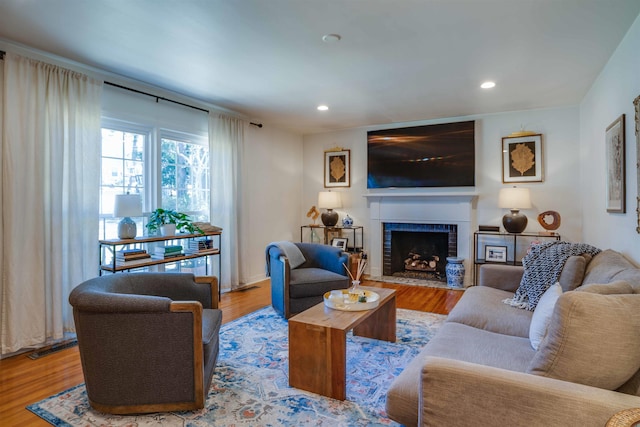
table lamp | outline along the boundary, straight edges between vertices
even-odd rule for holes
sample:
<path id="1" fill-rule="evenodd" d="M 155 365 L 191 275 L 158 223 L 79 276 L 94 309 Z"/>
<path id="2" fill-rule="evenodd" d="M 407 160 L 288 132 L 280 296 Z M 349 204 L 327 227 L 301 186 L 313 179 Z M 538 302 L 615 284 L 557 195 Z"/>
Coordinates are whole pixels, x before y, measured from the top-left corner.
<path id="1" fill-rule="evenodd" d="M 527 217 L 523 214 L 519 213 L 519 209 L 527 209 L 531 208 L 530 192 L 528 188 L 520 188 L 515 187 L 511 188 L 504 188 L 499 191 L 499 207 L 510 209 L 511 213 L 503 215 L 503 225 L 506 231 L 510 233 L 520 233 L 524 231 L 527 225 L 528 221 Z"/>
<path id="2" fill-rule="evenodd" d="M 338 221 L 338 213 L 332 210 L 335 208 L 339 208 L 342 206 L 341 203 L 340 194 L 336 192 L 326 191 L 320 191 L 318 198 L 318 207 L 322 209 L 327 209 L 327 212 L 322 213 L 321 216 L 322 223 L 327 227 L 332 227 L 336 225 Z"/>
<path id="3" fill-rule="evenodd" d="M 142 216 L 142 202 L 139 194 L 121 194 L 115 196 L 114 217 L 119 217 L 123 218 L 118 224 L 118 237 L 121 239 L 128 239 L 135 238 L 137 233 L 136 224 L 130 217 L 138 217 Z"/>

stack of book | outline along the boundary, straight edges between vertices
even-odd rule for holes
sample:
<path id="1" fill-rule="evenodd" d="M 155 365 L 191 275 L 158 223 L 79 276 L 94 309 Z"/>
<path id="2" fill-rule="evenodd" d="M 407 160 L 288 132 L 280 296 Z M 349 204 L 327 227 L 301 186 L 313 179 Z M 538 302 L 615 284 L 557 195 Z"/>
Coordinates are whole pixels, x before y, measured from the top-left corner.
<path id="1" fill-rule="evenodd" d="M 142 249 L 124 249 L 122 250 L 116 251 L 116 261 L 120 262 L 124 262 L 141 259 L 150 258 L 150 254 L 148 254 L 146 250 Z"/>
<path id="2" fill-rule="evenodd" d="M 182 251 L 183 247 L 180 245 L 166 245 L 168 246 L 157 247 L 154 251 L 153 258 L 160 259 L 164 259 L 183 255 Z"/>
<path id="3" fill-rule="evenodd" d="M 190 239 L 185 249 L 185 253 L 190 253 L 188 254 L 197 253 L 203 251 L 209 250 L 213 248 L 213 243 L 212 239 L 208 239 L 204 238 L 205 239 Z"/>

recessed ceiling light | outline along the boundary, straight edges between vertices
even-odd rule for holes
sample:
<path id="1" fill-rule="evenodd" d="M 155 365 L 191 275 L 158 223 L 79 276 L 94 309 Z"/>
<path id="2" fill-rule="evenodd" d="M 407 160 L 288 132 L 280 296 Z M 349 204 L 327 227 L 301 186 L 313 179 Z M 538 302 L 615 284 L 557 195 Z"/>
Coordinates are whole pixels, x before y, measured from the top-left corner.
<path id="1" fill-rule="evenodd" d="M 326 105 L 319 105 L 317 108 L 317 110 L 322 111 L 326 111 L 330 108 Z"/>
<path id="2" fill-rule="evenodd" d="M 481 88 L 485 89 L 489 89 L 495 87 L 496 83 L 491 81 L 487 81 L 481 84 Z"/>
<path id="3" fill-rule="evenodd" d="M 323 36 L 322 37 L 323 42 L 328 43 L 335 43 L 341 40 L 341 36 L 337 34 L 327 34 Z"/>

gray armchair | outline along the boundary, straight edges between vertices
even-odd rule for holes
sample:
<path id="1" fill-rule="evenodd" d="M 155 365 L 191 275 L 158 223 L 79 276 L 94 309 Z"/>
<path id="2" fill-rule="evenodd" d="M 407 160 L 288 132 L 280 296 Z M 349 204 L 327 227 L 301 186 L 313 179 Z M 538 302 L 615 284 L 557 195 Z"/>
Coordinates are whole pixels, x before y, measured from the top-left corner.
<path id="1" fill-rule="evenodd" d="M 332 290 L 349 288 L 350 281 L 344 266 L 349 267 L 349 255 L 339 248 L 321 244 L 309 243 L 294 243 L 304 257 L 304 263 L 292 269 L 290 261 L 282 247 L 272 243 L 266 248 L 267 256 L 267 272 L 271 279 L 272 307 L 281 315 L 287 319 L 295 314 L 299 313 L 323 301 L 323 294 Z"/>
<path id="2" fill-rule="evenodd" d="M 220 348 L 218 338 L 223 314 L 218 308 L 218 283 L 216 277 L 195 277 L 191 274 L 176 273 L 122 273 L 93 278 L 79 285 L 70 294 L 69 301 L 72 306 L 82 366 L 88 398 L 92 407 L 106 413 L 123 414 L 188 410 L 203 408 Z"/>

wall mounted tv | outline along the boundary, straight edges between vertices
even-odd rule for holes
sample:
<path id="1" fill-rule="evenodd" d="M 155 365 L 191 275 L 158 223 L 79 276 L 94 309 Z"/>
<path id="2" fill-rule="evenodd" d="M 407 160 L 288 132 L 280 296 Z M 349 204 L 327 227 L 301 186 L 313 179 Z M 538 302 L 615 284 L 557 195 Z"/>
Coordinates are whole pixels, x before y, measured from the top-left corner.
<path id="1" fill-rule="evenodd" d="M 475 121 L 460 122 L 371 131 L 367 132 L 368 171 L 367 188 L 414 187 L 463 187 L 475 185 Z"/>

